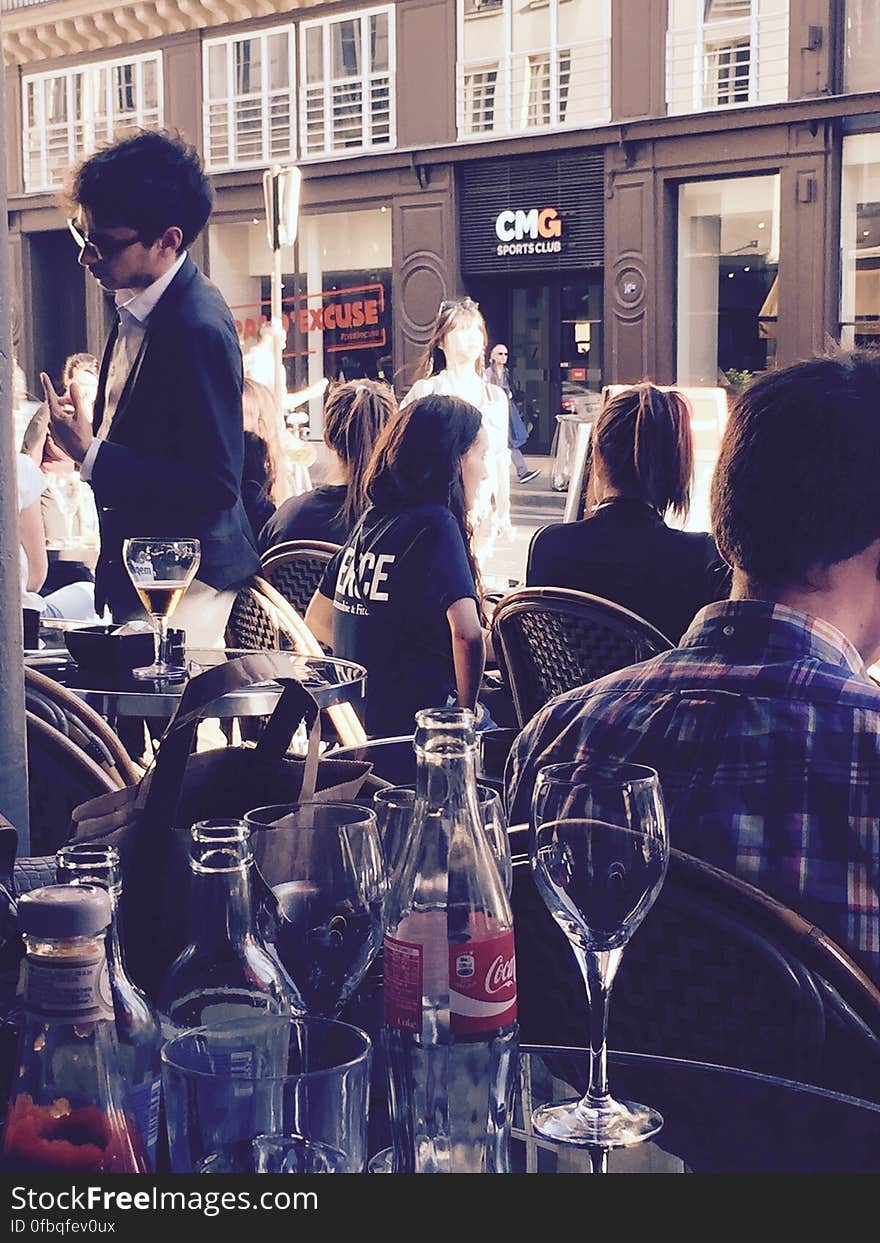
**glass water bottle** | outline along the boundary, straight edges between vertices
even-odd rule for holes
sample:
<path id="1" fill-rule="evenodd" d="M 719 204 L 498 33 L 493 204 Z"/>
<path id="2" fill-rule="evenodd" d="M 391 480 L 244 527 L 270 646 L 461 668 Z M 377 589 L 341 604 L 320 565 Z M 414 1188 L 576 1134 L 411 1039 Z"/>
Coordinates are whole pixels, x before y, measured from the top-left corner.
<path id="1" fill-rule="evenodd" d="M 25 943 L 23 974 L 23 1021 L 3 1140 L 3 1163 L 7 1171 L 77 1173 L 146 1173 L 146 1159 L 121 1069 L 104 933 L 111 922 L 111 902 L 106 890 L 90 885 L 39 888 L 19 898 L 18 916 Z"/>
<path id="2" fill-rule="evenodd" d="M 261 1011 L 271 1015 L 288 1016 L 301 1010 L 296 992 L 284 970 L 260 936 L 255 917 L 252 880 L 253 858 L 248 825 L 238 820 L 210 820 L 196 823 L 191 830 L 191 864 L 190 942 L 170 966 L 159 992 L 158 1007 L 164 1038 L 169 1039 L 187 1029 L 253 1017 Z"/>
<path id="3" fill-rule="evenodd" d="M 64 847 L 56 855 L 58 884 L 95 885 L 107 890 L 111 905 L 111 917 L 106 939 L 107 956 L 121 1066 L 140 1131 L 150 1170 L 155 1170 L 160 1108 L 161 1080 L 160 1050 L 163 1043 L 157 1013 L 145 994 L 133 983 L 127 971 L 119 924 L 119 909 L 122 887 L 119 855 L 114 847 L 81 843 Z"/>

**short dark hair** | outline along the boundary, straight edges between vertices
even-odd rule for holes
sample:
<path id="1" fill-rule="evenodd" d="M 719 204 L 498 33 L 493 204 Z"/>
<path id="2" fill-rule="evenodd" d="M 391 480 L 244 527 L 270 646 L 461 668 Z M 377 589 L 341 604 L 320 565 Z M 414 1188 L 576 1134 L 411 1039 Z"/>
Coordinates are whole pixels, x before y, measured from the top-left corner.
<path id="1" fill-rule="evenodd" d="M 689 507 L 693 465 L 693 452 L 689 405 L 682 394 L 674 390 L 664 390 L 645 382 L 626 389 L 608 400 L 598 415 L 592 437 L 592 449 L 599 455 L 605 476 L 618 493 L 644 501 L 663 515 L 670 509 L 685 517 Z"/>
<path id="2" fill-rule="evenodd" d="M 83 207 L 104 227 L 127 226 L 137 231 L 143 241 L 152 242 L 171 226 L 178 226 L 183 234 L 182 246 L 187 246 L 198 236 L 209 218 L 213 201 L 213 193 L 196 149 L 183 141 L 179 134 L 156 130 L 143 130 L 100 149 L 73 170 L 68 196 L 73 211 Z"/>
<path id="3" fill-rule="evenodd" d="M 880 351 L 855 350 L 838 352 L 766 373 L 751 383 L 736 399 L 725 431 L 711 489 L 712 524 L 718 546 L 727 559 L 757 585 L 769 588 L 793 585 L 812 587 L 811 573 L 854 556 L 880 537 Z"/>

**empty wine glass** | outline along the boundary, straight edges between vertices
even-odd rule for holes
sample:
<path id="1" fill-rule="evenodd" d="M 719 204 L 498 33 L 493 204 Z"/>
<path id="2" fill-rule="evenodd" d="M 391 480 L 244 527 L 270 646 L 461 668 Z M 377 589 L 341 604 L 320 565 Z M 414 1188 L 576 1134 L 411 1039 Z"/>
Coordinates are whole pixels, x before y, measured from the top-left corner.
<path id="1" fill-rule="evenodd" d="M 75 521 L 81 498 L 81 485 L 78 472 L 72 470 L 54 473 L 51 477 L 50 490 L 58 505 L 64 524 L 63 545 L 68 546 L 73 543 L 75 535 Z"/>
<path id="2" fill-rule="evenodd" d="M 168 661 L 168 622 L 194 577 L 200 563 L 200 544 L 196 538 L 127 538 L 123 543 L 123 558 L 128 574 L 145 610 L 153 618 L 159 637 L 157 660 L 152 665 L 132 669 L 134 678 L 173 681 L 187 678 L 187 667 Z"/>
<path id="3" fill-rule="evenodd" d="M 298 990 L 309 1015 L 336 1017 L 361 981 L 381 944 L 384 931 L 383 911 L 388 885 L 385 862 L 374 812 L 355 803 L 305 803 L 255 808 L 243 817 L 251 830 L 255 863 L 277 902 L 275 926 L 269 933 L 279 959 Z"/>
<path id="4" fill-rule="evenodd" d="M 530 857 L 536 884 L 549 911 L 570 941 L 585 983 L 590 1014 L 590 1081 L 583 1099 L 542 1106 L 533 1113 L 534 1129 L 548 1138 L 585 1146 L 618 1147 L 642 1142 L 662 1127 L 662 1115 L 648 1106 L 614 1099 L 608 1091 L 606 1056 L 607 1013 L 610 989 L 627 941 L 646 915 L 663 884 L 668 861 L 668 840 L 662 796 L 656 770 L 628 763 L 578 763 L 553 765 L 540 769 L 535 783 L 530 830 Z"/>

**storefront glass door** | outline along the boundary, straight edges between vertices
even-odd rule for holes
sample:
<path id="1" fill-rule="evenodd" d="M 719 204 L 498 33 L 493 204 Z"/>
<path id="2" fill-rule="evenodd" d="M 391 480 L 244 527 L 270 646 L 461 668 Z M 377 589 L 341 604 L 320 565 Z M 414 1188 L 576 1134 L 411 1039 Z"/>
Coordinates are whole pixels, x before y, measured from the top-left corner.
<path id="1" fill-rule="evenodd" d="M 516 379 L 523 395 L 524 415 L 535 422 L 528 446 L 530 452 L 546 452 L 553 432 L 551 421 L 554 405 L 551 392 L 551 339 L 550 287 L 546 285 L 515 286 L 511 292 L 511 326 L 510 357 Z"/>
<path id="2" fill-rule="evenodd" d="M 500 340 L 508 345 L 513 387 L 521 395 L 524 414 L 534 425 L 525 453 L 549 454 L 556 430 L 558 413 L 592 413 L 602 386 L 602 274 L 599 270 L 574 278 L 569 276 L 546 282 L 523 280 L 516 284 L 495 279 L 472 283 L 471 294 L 479 300 L 487 325 L 490 347 Z"/>

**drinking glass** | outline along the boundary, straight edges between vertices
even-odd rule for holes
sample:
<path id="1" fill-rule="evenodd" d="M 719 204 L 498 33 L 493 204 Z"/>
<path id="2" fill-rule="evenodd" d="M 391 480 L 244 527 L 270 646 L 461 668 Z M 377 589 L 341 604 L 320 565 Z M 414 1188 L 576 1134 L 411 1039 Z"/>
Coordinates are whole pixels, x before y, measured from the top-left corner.
<path id="1" fill-rule="evenodd" d="M 78 472 L 72 470 L 68 472 L 58 472 L 51 476 L 50 490 L 56 501 L 64 522 L 64 534 L 63 543 L 67 546 L 71 545 L 74 540 L 75 532 L 75 519 L 80 504 L 81 486 Z"/>
<path id="2" fill-rule="evenodd" d="M 395 872 L 402 859 L 405 845 L 410 835 L 415 799 L 415 787 L 402 785 L 386 788 L 375 793 L 373 799 L 389 876 L 393 878 Z M 489 786 L 478 783 L 477 791 L 480 814 L 495 861 L 509 897 L 512 889 L 512 864 L 507 822 L 499 794 Z"/>
<path id="3" fill-rule="evenodd" d="M 239 1173 L 361 1173 L 366 1162 L 369 1083 L 372 1049 L 370 1038 L 360 1028 L 323 1018 L 262 1015 L 258 1018 L 214 1023 L 186 1031 L 166 1043 L 161 1054 L 164 1096 L 172 1173 L 226 1174 Z"/>
<path id="4" fill-rule="evenodd" d="M 614 1099 L 608 1091 L 606 1057 L 607 1018 L 610 989 L 627 941 L 646 915 L 662 886 L 668 862 L 668 837 L 659 778 L 654 769 L 627 763 L 582 763 L 551 765 L 539 770 L 534 788 L 530 829 L 530 858 L 537 887 L 548 909 L 569 940 L 585 982 L 590 1016 L 590 1069 L 588 1090 L 582 1099 L 545 1105 L 533 1112 L 534 1129 L 548 1138 L 585 1146 L 618 1147 L 638 1143 L 656 1133 L 662 1125 L 662 1115 L 648 1106 Z"/>
<path id="5" fill-rule="evenodd" d="M 299 992 L 308 1014 L 337 1016 L 360 983 L 383 941 L 384 927 L 383 911 L 388 885 L 385 861 L 374 812 L 355 803 L 304 803 L 254 808 L 243 817 L 250 828 L 255 863 L 277 902 L 275 924 L 266 931 L 281 962 Z"/>
<path id="6" fill-rule="evenodd" d="M 171 681 L 181 681 L 187 677 L 187 667 L 168 661 L 168 622 L 195 575 L 200 561 L 200 545 L 198 539 L 130 538 L 123 542 L 123 558 L 128 574 L 145 610 L 153 618 L 159 637 L 157 660 L 152 665 L 132 669 L 134 678 Z"/>

